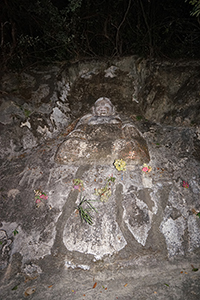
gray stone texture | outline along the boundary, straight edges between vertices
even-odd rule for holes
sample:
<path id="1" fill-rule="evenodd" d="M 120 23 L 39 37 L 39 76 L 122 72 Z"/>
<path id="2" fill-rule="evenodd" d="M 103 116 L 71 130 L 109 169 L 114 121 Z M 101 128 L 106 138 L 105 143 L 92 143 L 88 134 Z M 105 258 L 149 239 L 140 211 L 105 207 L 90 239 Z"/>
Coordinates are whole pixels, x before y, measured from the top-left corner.
<path id="1" fill-rule="evenodd" d="M 0 177 L 0 299 L 71 299 L 139 299 L 199 299 L 200 295 L 199 273 L 200 219 L 197 214 L 200 210 L 199 194 L 200 190 L 200 122 L 199 113 L 200 93 L 199 62 L 149 62 L 133 56 L 118 60 L 81 62 L 68 66 L 52 66 L 27 70 L 19 74 L 13 73 L 4 74 L 1 79 L 0 112 Z M 91 108 L 99 97 L 108 97 L 114 105 L 118 113 L 129 119 L 140 132 L 147 145 L 150 158 L 148 165 L 152 168 L 151 172 L 143 172 L 143 161 L 129 167 L 128 161 L 126 171 L 118 172 L 111 161 L 107 162 L 98 160 L 75 164 L 58 164 L 55 160 L 58 149 L 68 138 L 68 134 L 72 132 L 80 118 L 91 112 Z M 82 196 L 92 200 L 97 212 L 93 211 L 93 226 L 81 220 L 76 210 Z M 104 188 L 109 177 L 115 177 L 115 182 L 109 182 L 110 196 L 103 202 L 94 191 Z M 36 206 L 36 190 L 42 191 L 49 197 L 40 201 L 41 205 Z M 74 188 L 73 179 L 83 179 L 84 188 L 81 192 Z"/>

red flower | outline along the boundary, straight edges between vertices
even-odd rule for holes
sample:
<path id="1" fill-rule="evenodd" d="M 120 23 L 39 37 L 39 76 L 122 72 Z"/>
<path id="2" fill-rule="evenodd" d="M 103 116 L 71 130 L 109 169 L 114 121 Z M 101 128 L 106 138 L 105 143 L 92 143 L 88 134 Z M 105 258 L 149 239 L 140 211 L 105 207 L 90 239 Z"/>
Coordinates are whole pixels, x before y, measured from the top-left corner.
<path id="1" fill-rule="evenodd" d="M 185 188 L 189 188 L 189 186 L 188 182 L 183 181 L 183 187 Z"/>
<path id="2" fill-rule="evenodd" d="M 46 200 L 48 199 L 48 196 L 44 194 L 43 194 L 39 196 L 41 197 L 39 198 Z"/>

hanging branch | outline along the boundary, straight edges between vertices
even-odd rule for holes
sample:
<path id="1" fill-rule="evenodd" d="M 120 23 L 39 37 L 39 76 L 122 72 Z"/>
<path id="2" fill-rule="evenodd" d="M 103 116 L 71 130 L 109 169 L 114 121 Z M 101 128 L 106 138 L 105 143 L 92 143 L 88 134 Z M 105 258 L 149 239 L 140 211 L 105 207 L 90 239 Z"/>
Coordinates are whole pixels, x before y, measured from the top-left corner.
<path id="1" fill-rule="evenodd" d="M 125 21 L 130 8 L 131 2 L 131 0 L 129 0 L 127 8 L 123 18 L 121 22 L 117 28 L 116 39 L 116 51 L 118 56 L 119 54 L 119 44 L 118 46 L 119 42 L 119 35 L 120 29 Z"/>
<path id="2" fill-rule="evenodd" d="M 147 28 L 149 39 L 150 57 L 152 53 L 153 48 L 152 50 L 152 39 L 151 30 L 147 20 L 146 15 L 145 13 L 143 4 L 141 0 L 139 1 L 141 6 L 141 7 L 144 20 L 145 23 Z"/>

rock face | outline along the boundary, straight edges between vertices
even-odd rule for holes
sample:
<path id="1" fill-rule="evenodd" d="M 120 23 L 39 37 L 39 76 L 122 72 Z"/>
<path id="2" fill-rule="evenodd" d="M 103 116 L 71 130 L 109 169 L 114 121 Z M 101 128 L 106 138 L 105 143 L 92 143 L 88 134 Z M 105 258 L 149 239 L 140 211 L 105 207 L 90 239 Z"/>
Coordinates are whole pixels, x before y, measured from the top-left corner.
<path id="1" fill-rule="evenodd" d="M 92 106 L 98 98 L 104 96 L 110 99 L 117 110 L 118 114 L 129 117 L 138 128 L 141 119 L 173 126 L 183 126 L 199 128 L 199 74 L 200 62 L 150 62 L 134 57 L 128 57 L 120 60 L 83 62 L 64 67 L 54 66 L 31 69 L 18 74 L 14 73 L 5 74 L 1 77 L 0 90 L 1 94 L 0 99 L 1 148 L 0 157 L 11 159 L 20 155 L 24 152 L 38 146 L 46 140 L 58 136 L 61 132 L 68 134 L 82 115 L 89 113 Z M 67 128 L 67 132 L 63 131 Z"/>
<path id="2" fill-rule="evenodd" d="M 0 264 L 3 280 L 10 276 L 21 272 L 29 277 L 40 276 L 44 268 L 44 261 L 48 264 L 54 260 L 55 268 L 80 268 L 87 270 L 102 268 L 112 264 L 136 266 L 139 261 L 146 264 L 152 261 L 158 263 L 165 260 L 198 255 L 200 246 L 200 220 L 198 216 L 200 209 L 199 197 L 200 189 L 200 137 L 198 104 L 200 95 L 194 88 L 198 87 L 198 63 L 192 65 L 186 64 L 155 63 L 150 69 L 147 62 L 132 57 L 110 63 L 102 62 L 81 63 L 62 70 L 57 67 L 41 70 L 31 70 L 26 73 L 5 75 L 1 82 L 1 101 L 0 112 L 1 144 L 0 191 L 1 195 L 0 210 Z M 113 164 L 115 159 L 123 159 L 127 164 L 126 170 L 117 170 Z M 97 98 L 104 97 L 111 99 L 111 103 L 106 100 L 102 106 L 91 109 Z M 81 209 L 90 215 L 93 223 L 89 225 L 81 214 Z M 89 201 L 96 210 L 91 209 L 86 201 L 80 204 L 84 199 Z M 152 69 L 156 72 L 150 80 Z M 194 79 L 194 86 L 189 75 Z M 187 103 L 185 93 L 189 97 Z M 192 111 L 191 107 L 197 108 Z"/>
<path id="3" fill-rule="evenodd" d="M 56 155 L 56 162 L 63 164 L 76 164 L 81 165 L 90 163 L 99 164 L 112 164 L 115 160 L 120 159 L 125 160 L 129 167 L 134 164 L 148 163 L 150 159 L 146 142 L 134 125 L 129 121 L 122 122 L 123 118 L 121 118 L 115 114 L 115 110 L 112 104 L 108 98 L 102 97 L 97 100 L 94 105 L 92 114 L 89 114 L 81 118 L 73 131 L 67 136 L 67 140 L 61 145 Z"/>

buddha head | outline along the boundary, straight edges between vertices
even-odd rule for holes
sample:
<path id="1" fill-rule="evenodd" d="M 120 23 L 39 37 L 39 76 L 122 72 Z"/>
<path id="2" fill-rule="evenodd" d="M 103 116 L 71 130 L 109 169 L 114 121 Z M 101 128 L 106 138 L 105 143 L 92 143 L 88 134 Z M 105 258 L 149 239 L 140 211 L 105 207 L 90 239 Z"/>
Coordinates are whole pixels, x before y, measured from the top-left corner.
<path id="1" fill-rule="evenodd" d="M 110 116 L 115 114 L 115 110 L 113 105 L 109 99 L 105 97 L 100 97 L 102 98 L 97 99 L 92 109 L 93 115 L 96 116 Z"/>

